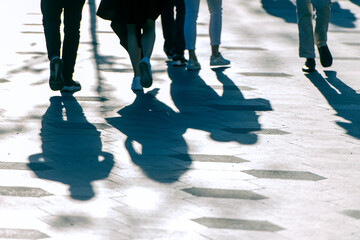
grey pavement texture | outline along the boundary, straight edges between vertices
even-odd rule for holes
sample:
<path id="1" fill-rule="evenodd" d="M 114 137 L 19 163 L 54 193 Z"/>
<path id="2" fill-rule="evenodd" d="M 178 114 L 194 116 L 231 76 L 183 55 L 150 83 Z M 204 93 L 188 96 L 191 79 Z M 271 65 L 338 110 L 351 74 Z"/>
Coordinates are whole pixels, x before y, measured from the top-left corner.
<path id="1" fill-rule="evenodd" d="M 221 51 L 232 63 L 230 68 L 209 69 L 210 50 L 208 32 L 209 15 L 205 0 L 201 1 L 198 29 L 197 51 L 202 70 L 198 73 L 170 66 L 162 50 L 161 22 L 157 21 L 157 37 L 152 62 L 155 83 L 142 94 L 135 95 L 130 89 L 132 74 L 129 58 L 110 28 L 108 22 L 94 16 L 99 1 L 90 0 L 86 2 L 81 30 L 81 41 L 74 78 L 82 83 L 83 89 L 72 96 L 51 91 L 48 85 L 49 65 L 46 54 L 39 0 L 8 1 L 0 10 L 1 27 L 0 89 L 0 239 L 54 239 L 121 240 L 134 239 L 227 240 L 236 239 L 343 240 L 360 239 L 360 1 L 334 1 L 328 43 L 334 57 L 334 65 L 327 69 L 322 68 L 317 57 L 317 73 L 305 74 L 300 71 L 304 60 L 298 57 L 298 40 L 294 0 L 225 0 Z"/>

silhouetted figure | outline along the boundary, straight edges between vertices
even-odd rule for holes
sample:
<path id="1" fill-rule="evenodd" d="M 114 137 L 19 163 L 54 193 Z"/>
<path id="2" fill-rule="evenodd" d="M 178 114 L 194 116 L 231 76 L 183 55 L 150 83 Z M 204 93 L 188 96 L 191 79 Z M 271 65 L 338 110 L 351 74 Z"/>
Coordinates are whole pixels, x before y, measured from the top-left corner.
<path id="1" fill-rule="evenodd" d="M 42 153 L 30 156 L 29 159 L 29 166 L 39 178 L 60 182 L 69 186 L 71 198 L 84 201 L 92 198 L 96 195 L 91 183 L 94 181 L 107 178 L 114 164 L 113 155 L 102 151 L 102 143 L 100 137 L 100 133 L 95 126 L 88 122 L 85 117 L 81 107 L 74 97 L 70 95 L 62 97 L 58 96 L 50 98 L 50 105 L 42 119 L 42 126 L 40 135 L 42 142 Z"/>
<path id="2" fill-rule="evenodd" d="M 201 66 L 198 60 L 195 51 L 196 47 L 197 27 L 196 29 L 198 14 L 199 12 L 200 0 L 185 0 L 185 24 L 184 29 L 186 49 L 189 51 L 189 60 L 187 64 L 187 70 L 200 70 Z M 210 37 L 211 49 L 212 54 L 210 58 L 210 65 L 212 66 L 227 65 L 231 64 L 229 60 L 224 59 L 219 51 L 219 47 L 221 42 L 222 18 L 222 0 L 207 0 L 208 8 L 209 6 L 210 16 L 209 33 Z"/>
<path id="3" fill-rule="evenodd" d="M 135 91 L 140 91 L 151 86 L 153 81 L 150 62 L 155 40 L 155 21 L 161 13 L 166 0 L 124 0 L 120 1 L 114 0 L 102 0 L 98 10 L 97 15 L 102 18 L 111 21 L 111 27 L 120 39 L 121 43 L 125 48 L 129 54 L 134 73 L 131 89 Z"/>
<path id="4" fill-rule="evenodd" d="M 337 112 L 337 116 L 344 118 L 345 121 L 338 121 L 337 124 L 346 130 L 349 135 L 354 137 L 360 140 L 360 112 L 359 108 L 360 98 L 360 94 L 340 80 L 336 75 L 337 73 L 334 71 L 324 71 L 326 78 L 323 78 L 319 73 L 306 75 L 311 81 L 319 90 L 326 99 L 330 106 Z"/>
<path id="5" fill-rule="evenodd" d="M 210 137 L 214 140 L 220 142 L 229 142 L 233 141 L 242 144 L 255 144 L 258 139 L 256 132 L 262 129 L 258 120 L 258 116 L 255 110 L 260 111 L 272 111 L 269 101 L 262 99 L 245 99 L 239 88 L 234 83 L 224 72 L 226 68 L 225 67 L 213 69 L 223 88 L 223 92 L 221 96 L 211 87 L 207 85 L 203 79 L 195 72 L 184 71 L 183 69 L 169 67 L 168 72 L 169 76 L 172 81 L 171 86 L 171 96 L 176 107 L 179 109 L 181 122 L 188 128 L 201 130 L 210 133 Z M 228 122 L 229 126 L 221 125 Z M 238 133 L 232 133 L 231 130 L 234 130 Z"/>
<path id="6" fill-rule="evenodd" d="M 50 62 L 50 75 L 49 84 L 51 89 L 55 91 L 59 90 L 67 92 L 72 92 L 81 90 L 81 86 L 79 82 L 73 80 L 73 76 L 77 55 L 80 37 L 80 24 L 82 16 L 82 12 L 85 0 L 41 0 L 41 9 L 43 16 L 43 23 L 48 55 Z M 62 12 L 64 12 L 64 38 L 62 44 L 60 29 Z M 60 51 L 62 48 L 62 57 Z"/>
<path id="7" fill-rule="evenodd" d="M 161 15 L 161 19 L 164 41 L 164 51 L 169 59 L 171 59 L 174 66 L 181 66 L 185 65 L 187 61 L 184 57 L 185 44 L 184 33 L 185 9 L 185 5 L 184 0 L 167 0 Z M 176 14 L 174 14 L 174 8 L 176 8 Z"/>
<path id="8" fill-rule="evenodd" d="M 333 58 L 327 45 L 327 35 L 331 12 L 331 0 L 296 0 L 298 22 L 299 36 L 299 56 L 302 58 L 306 58 L 306 62 L 302 69 L 305 72 L 314 72 L 316 64 L 315 61 L 315 45 L 317 46 L 320 58 L 321 63 L 323 67 L 331 67 Z M 313 9 L 315 9 L 315 30 L 313 24 L 313 16 L 314 14 Z"/>
<path id="9" fill-rule="evenodd" d="M 134 164 L 140 167 L 146 176 L 156 181 L 169 183 L 177 181 L 188 169 L 191 164 L 191 159 L 188 154 L 188 147 L 183 136 L 186 130 L 185 125 L 179 114 L 163 103 L 156 98 L 159 89 L 154 89 L 146 93 L 138 92 L 135 101 L 130 105 L 125 107 L 118 111 L 120 117 L 106 118 L 107 122 L 127 136 L 125 142 L 125 146 Z M 180 166 L 173 163 L 180 161 L 175 159 L 170 155 L 177 155 L 179 151 L 183 152 Z M 140 144 L 140 150 L 135 146 Z"/>

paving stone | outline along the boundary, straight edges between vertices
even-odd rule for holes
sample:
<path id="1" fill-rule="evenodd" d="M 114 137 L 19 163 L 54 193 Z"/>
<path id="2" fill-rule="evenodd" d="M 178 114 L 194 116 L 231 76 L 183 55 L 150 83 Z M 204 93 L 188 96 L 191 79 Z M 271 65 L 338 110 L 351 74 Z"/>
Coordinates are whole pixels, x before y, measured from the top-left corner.
<path id="1" fill-rule="evenodd" d="M 271 223 L 267 221 L 249 220 L 238 219 L 216 218 L 201 218 L 199 219 L 194 219 L 192 220 L 196 222 L 210 228 L 215 228 L 236 229 L 240 230 L 261 231 L 265 231 L 274 232 L 283 230 L 285 229 L 281 227 Z"/>
<path id="2" fill-rule="evenodd" d="M 49 236 L 37 230 L 27 229 L 12 229 L 0 228 L 0 238 L 7 239 L 42 239 L 49 238 Z"/>
<path id="3" fill-rule="evenodd" d="M 284 73 L 280 73 L 264 72 L 242 72 L 241 74 L 245 76 L 254 77 L 272 77 L 287 78 L 292 76 L 292 75 Z"/>
<path id="4" fill-rule="evenodd" d="M 21 170 L 28 170 L 30 166 L 30 168 L 37 171 L 44 171 L 52 169 L 53 168 L 43 163 L 31 163 L 29 164 L 25 163 L 7 162 L 0 162 L 0 169 L 4 169 Z"/>
<path id="5" fill-rule="evenodd" d="M 346 210 L 342 212 L 343 214 L 356 219 L 360 219 L 360 210 Z"/>
<path id="6" fill-rule="evenodd" d="M 244 172 L 253 176 L 260 178 L 271 178 L 275 179 L 294 180 L 317 181 L 327 179 L 323 177 L 310 172 L 298 171 L 293 171 L 273 170 L 246 170 L 242 172 Z"/>
<path id="7" fill-rule="evenodd" d="M 51 196 L 52 194 L 44 190 L 39 188 L 23 187 L 9 187 L 1 186 L 0 189 L 0 195 L 4 196 L 8 196 L 27 197 L 40 197 Z"/>
<path id="8" fill-rule="evenodd" d="M 189 188 L 187 189 L 181 189 L 184 191 L 198 197 L 222 198 L 239 199 L 258 200 L 265 199 L 267 198 L 259 194 L 257 194 L 251 191 L 243 190 L 235 190 L 225 189 L 205 188 Z"/>
<path id="9" fill-rule="evenodd" d="M 192 161 L 207 162 L 213 162 L 232 163 L 238 163 L 249 162 L 246 160 L 235 156 L 229 155 L 216 155 L 196 154 L 189 154 L 191 155 L 183 154 L 179 154 L 170 156 L 184 161 L 189 161 L 191 159 Z"/>

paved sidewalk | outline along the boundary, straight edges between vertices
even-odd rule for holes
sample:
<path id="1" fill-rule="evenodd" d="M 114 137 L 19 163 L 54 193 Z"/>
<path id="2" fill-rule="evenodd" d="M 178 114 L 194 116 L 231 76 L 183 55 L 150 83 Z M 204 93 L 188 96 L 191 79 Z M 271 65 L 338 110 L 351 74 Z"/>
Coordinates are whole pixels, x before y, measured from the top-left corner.
<path id="1" fill-rule="evenodd" d="M 198 73 L 170 66 L 162 50 L 161 22 L 157 22 L 157 38 L 152 60 L 154 84 L 142 94 L 135 95 L 130 89 L 132 73 L 129 59 L 107 22 L 94 16 L 99 1 L 88 0 L 85 6 L 81 32 L 81 41 L 75 77 L 84 88 L 73 96 L 51 91 L 48 85 L 49 70 L 38 0 L 9 1 L 0 10 L 1 25 L 0 94 L 0 239 L 29 239 L 146 240 L 150 239 L 203 240 L 259 239 L 274 240 L 350 240 L 360 239 L 360 39 L 360 1 L 334 1 L 328 43 L 334 57 L 334 66 L 324 70 L 317 59 L 317 73 L 304 74 L 300 71 L 304 60 L 297 57 L 298 41 L 294 1 L 282 0 L 224 0 L 222 54 L 233 62 L 230 68 L 209 69 L 208 9 L 204 0 L 202 2 L 198 30 L 198 56 L 203 69 Z"/>

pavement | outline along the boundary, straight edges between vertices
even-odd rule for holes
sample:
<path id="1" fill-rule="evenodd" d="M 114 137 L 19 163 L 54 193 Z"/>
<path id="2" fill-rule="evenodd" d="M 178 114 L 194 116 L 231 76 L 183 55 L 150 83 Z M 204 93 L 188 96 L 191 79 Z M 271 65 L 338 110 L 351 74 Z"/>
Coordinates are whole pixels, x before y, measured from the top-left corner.
<path id="1" fill-rule="evenodd" d="M 94 16 L 99 0 L 86 1 L 81 30 L 81 41 L 74 78 L 82 83 L 82 90 L 71 96 L 51 91 L 48 85 L 49 65 L 46 54 L 39 0 L 8 1 L 0 10 L 1 27 L 0 89 L 0 239 L 49 239 L 126 240 L 130 239 L 219 240 L 260 239 L 273 240 L 360 240 L 360 67 L 360 1 L 334 1 L 328 43 L 334 57 L 334 65 L 329 68 L 322 68 L 317 57 L 317 72 L 305 75 L 301 70 L 304 60 L 298 57 L 298 40 L 294 1 L 282 0 L 225 0 L 223 4 L 224 13 L 221 53 L 233 62 L 230 68 L 209 69 L 210 50 L 208 32 L 209 16 L 206 1 L 202 0 L 198 25 L 197 53 L 202 67 L 201 72 L 189 72 L 184 69 L 170 66 L 162 49 L 161 21 L 157 21 L 157 38 L 152 59 L 154 84 L 142 94 L 134 94 L 131 90 L 132 71 L 128 56 L 111 30 L 108 22 Z"/>

